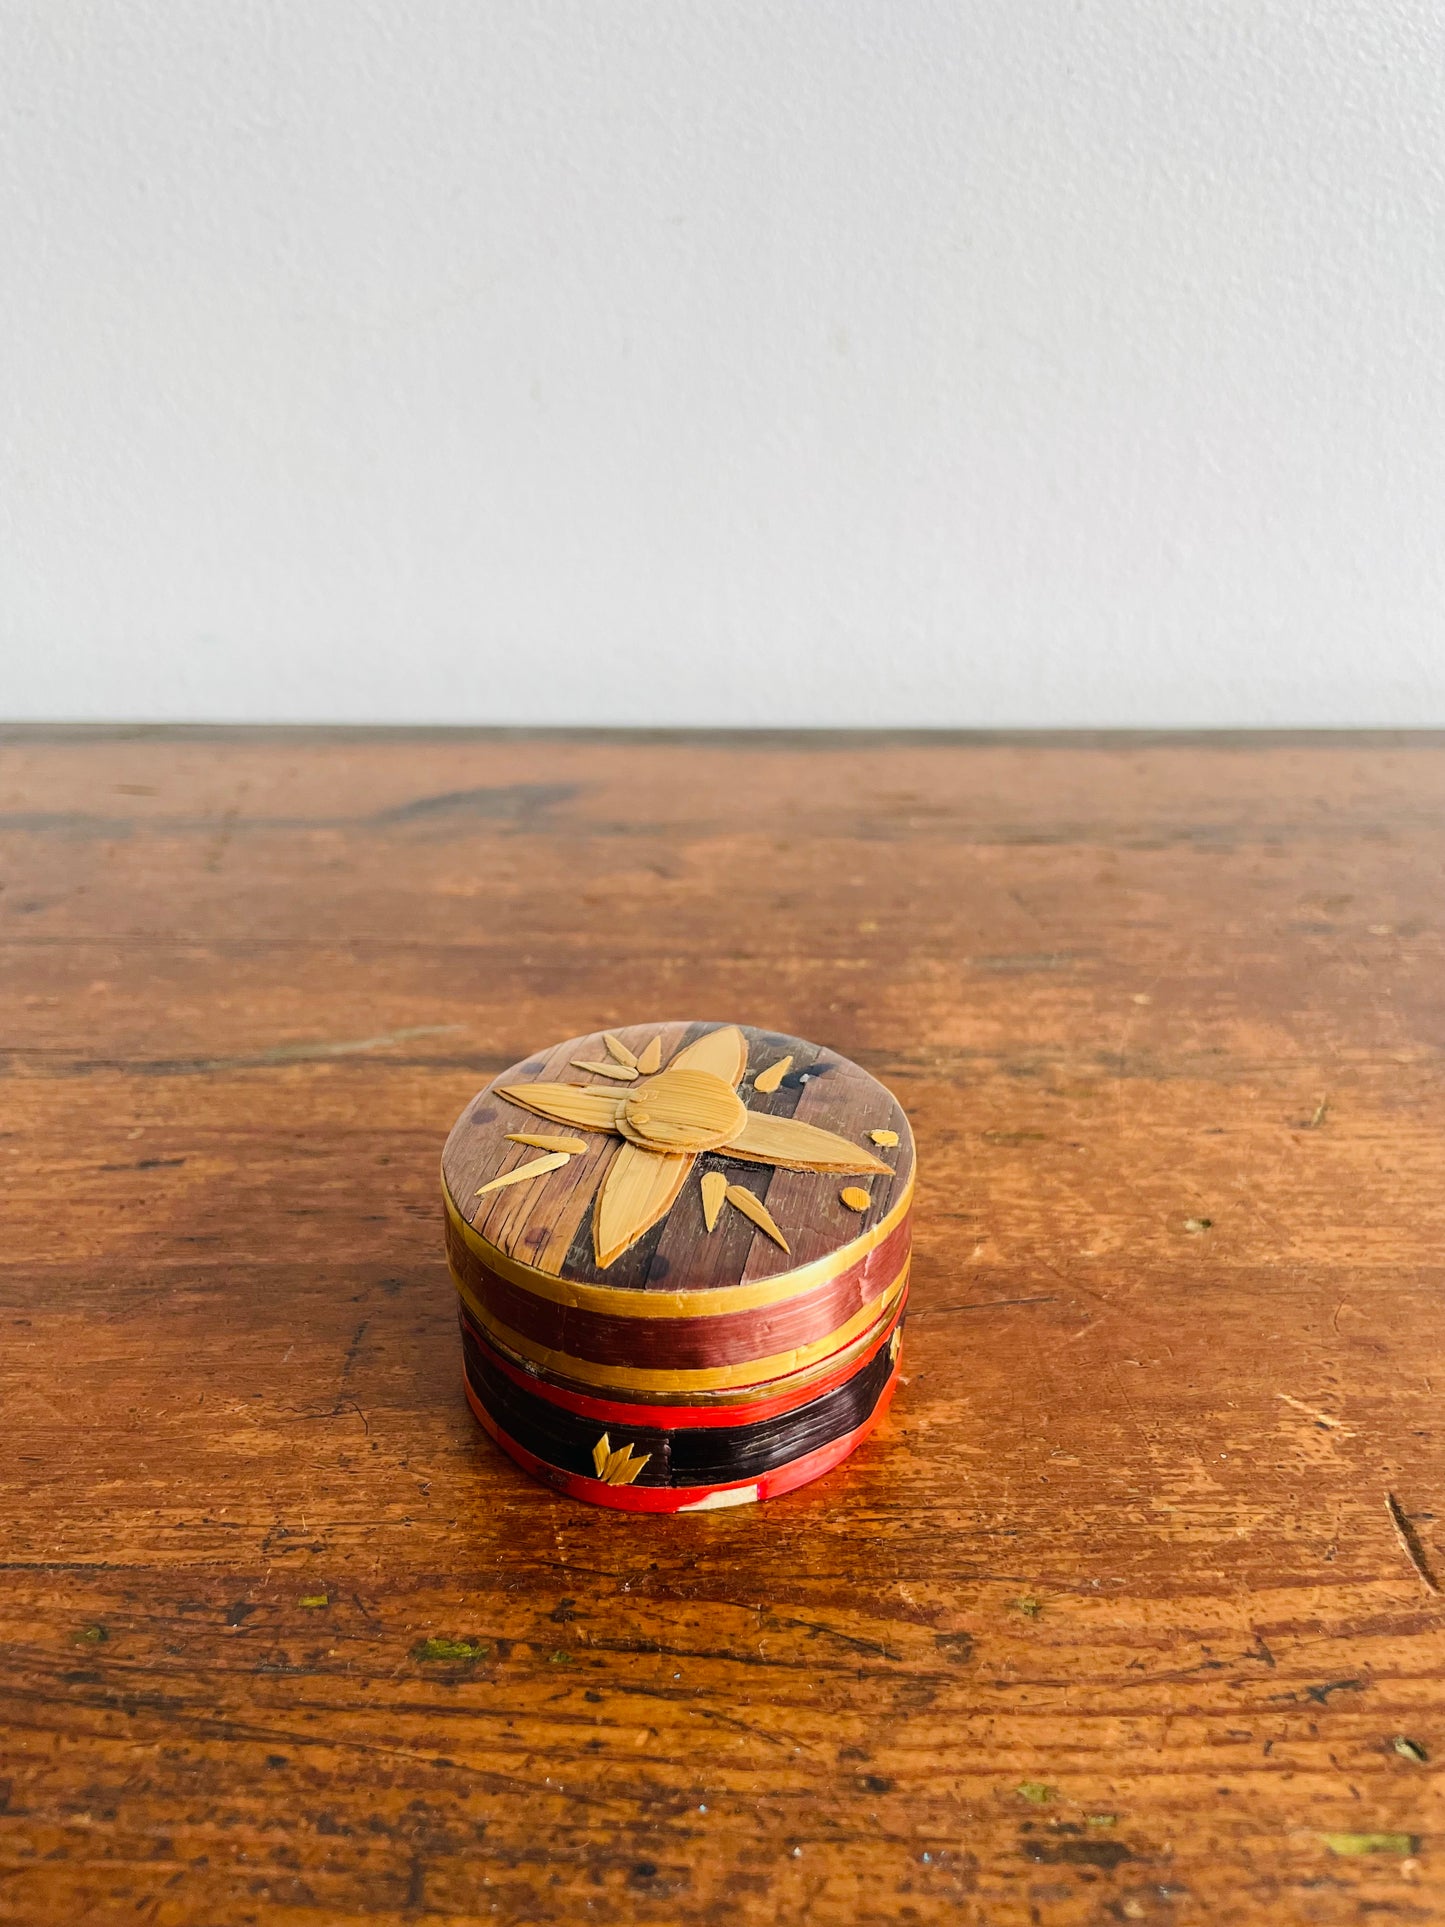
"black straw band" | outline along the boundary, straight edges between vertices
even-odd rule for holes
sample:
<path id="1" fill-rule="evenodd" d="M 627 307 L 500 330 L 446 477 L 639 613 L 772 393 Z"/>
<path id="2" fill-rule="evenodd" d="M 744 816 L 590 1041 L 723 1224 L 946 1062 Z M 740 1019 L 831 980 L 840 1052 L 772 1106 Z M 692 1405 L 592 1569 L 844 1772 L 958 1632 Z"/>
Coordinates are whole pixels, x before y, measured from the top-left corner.
<path id="1" fill-rule="evenodd" d="M 893 1372 L 898 1345 L 885 1343 L 851 1379 L 823 1396 L 772 1418 L 726 1427 L 619 1429 L 614 1425 L 608 1435 L 612 1449 L 630 1447 L 633 1459 L 647 1458 L 635 1482 L 645 1486 L 704 1486 L 755 1478 L 853 1432 L 868 1420 Z M 597 1476 L 594 1455 L 603 1431 L 598 1420 L 574 1413 L 515 1383 L 489 1360 L 463 1323 L 465 1374 L 476 1397 L 510 1438 L 547 1463 L 584 1478 Z"/>

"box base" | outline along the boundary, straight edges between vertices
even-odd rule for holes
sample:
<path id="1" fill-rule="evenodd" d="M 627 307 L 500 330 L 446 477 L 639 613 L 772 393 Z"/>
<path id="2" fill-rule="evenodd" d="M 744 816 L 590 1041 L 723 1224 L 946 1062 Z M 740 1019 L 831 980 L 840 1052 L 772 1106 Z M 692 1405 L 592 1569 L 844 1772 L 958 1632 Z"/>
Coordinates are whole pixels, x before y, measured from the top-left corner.
<path id="1" fill-rule="evenodd" d="M 503 1432 L 464 1379 L 464 1388 L 472 1412 L 489 1436 L 520 1466 L 540 1482 L 571 1497 L 610 1508 L 645 1513 L 675 1513 L 708 1510 L 758 1502 L 790 1492 L 825 1475 L 848 1457 L 874 1430 L 887 1410 L 899 1380 L 896 1365 L 867 1419 L 853 1431 L 751 1480 L 708 1486 L 617 1486 L 568 1472 L 546 1463 Z"/>

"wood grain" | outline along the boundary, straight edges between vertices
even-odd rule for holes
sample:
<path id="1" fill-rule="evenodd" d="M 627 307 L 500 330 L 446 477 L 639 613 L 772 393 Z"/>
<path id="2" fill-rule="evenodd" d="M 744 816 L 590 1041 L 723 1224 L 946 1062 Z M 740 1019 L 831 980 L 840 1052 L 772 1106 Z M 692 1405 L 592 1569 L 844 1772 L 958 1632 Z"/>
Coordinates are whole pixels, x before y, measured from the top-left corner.
<path id="1" fill-rule="evenodd" d="M 1445 1235 L 1444 749 L 1437 739 L 998 741 L 8 731 L 0 743 L 5 1072 L 0 1645 L 0 1920 L 21 1923 L 721 1923 L 1428 1922 L 1445 1914 L 1445 1613 L 1396 1537 L 1390 1492 L 1432 1573 L 1445 1574 L 1445 1467 L 1438 1414 Z M 606 1514 L 552 1496 L 504 1460 L 467 1414 L 436 1199 L 437 1153 L 462 1102 L 539 1040 L 617 1027 L 638 1011 L 730 1011 L 842 1050 L 896 1091 L 916 1129 L 921 1175 L 904 1387 L 878 1435 L 835 1476 L 771 1505 L 669 1520 Z M 1328 1836 L 1406 1835 L 1417 1851 L 1336 1852 Z"/>

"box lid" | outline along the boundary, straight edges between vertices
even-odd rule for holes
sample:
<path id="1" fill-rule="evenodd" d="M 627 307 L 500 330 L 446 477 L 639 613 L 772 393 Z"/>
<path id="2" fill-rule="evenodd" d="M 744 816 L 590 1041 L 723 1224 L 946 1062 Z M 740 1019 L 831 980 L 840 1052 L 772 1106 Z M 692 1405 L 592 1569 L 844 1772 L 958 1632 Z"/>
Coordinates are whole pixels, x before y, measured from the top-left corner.
<path id="1" fill-rule="evenodd" d="M 457 1212 L 492 1248 L 546 1275 L 637 1291 L 719 1288 L 784 1275 L 854 1243 L 885 1219 L 912 1186 L 913 1144 L 906 1117 L 891 1093 L 848 1058 L 800 1039 L 751 1027 L 677 1022 L 624 1026 L 571 1039 L 512 1066 L 469 1103 L 446 1142 L 443 1181 Z M 742 1190 L 763 1210 L 756 1216 L 738 1203 Z"/>
<path id="2" fill-rule="evenodd" d="M 588 1383 L 646 1389 L 717 1389 L 805 1368 L 861 1335 L 904 1281 L 914 1164 L 908 1120 L 892 1095 L 856 1063 L 805 1040 L 753 1027 L 692 1022 L 634 1024 L 569 1040 L 509 1068 L 468 1105 L 447 1141 L 442 1163 L 453 1269 L 468 1304 L 501 1343 L 536 1366 Z"/>

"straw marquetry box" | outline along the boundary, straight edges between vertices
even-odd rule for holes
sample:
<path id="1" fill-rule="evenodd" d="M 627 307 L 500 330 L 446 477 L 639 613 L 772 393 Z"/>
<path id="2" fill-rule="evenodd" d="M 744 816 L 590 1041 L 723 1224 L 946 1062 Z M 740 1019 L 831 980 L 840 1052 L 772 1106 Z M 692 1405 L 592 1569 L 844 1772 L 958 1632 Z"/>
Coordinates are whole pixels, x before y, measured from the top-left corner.
<path id="1" fill-rule="evenodd" d="M 627 1026 L 570 1040 L 514 1066 L 467 1105 L 442 1154 L 447 1248 L 460 1303 L 467 1396 L 481 1425 L 526 1470 L 571 1495 L 632 1510 L 674 1511 L 750 1502 L 795 1488 L 839 1464 L 880 1420 L 894 1389 L 907 1290 L 914 1164 L 908 1120 L 888 1091 L 849 1059 L 794 1037 L 733 1025 L 676 1022 Z"/>

